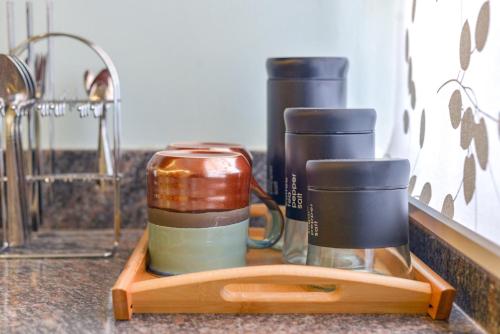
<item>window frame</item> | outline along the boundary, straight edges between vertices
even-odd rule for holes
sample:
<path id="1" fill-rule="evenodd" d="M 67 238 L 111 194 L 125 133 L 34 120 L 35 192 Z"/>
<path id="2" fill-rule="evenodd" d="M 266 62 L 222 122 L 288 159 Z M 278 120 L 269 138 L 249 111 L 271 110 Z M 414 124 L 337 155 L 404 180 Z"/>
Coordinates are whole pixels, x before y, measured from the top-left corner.
<path id="1" fill-rule="evenodd" d="M 470 259 L 496 278 L 500 279 L 500 246 L 492 242 L 473 231 L 458 223 L 450 219 L 439 212 L 426 205 L 414 198 L 410 197 L 409 202 L 409 214 L 410 222 L 430 231 L 440 239 Z"/>

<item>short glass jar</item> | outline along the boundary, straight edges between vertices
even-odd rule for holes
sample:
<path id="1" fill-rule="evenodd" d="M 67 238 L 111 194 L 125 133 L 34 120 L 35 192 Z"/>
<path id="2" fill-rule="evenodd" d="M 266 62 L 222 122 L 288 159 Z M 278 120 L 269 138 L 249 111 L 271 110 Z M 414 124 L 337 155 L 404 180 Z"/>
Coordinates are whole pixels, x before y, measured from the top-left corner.
<path id="1" fill-rule="evenodd" d="M 308 245 L 307 264 L 312 265 L 369 272 L 406 278 L 411 277 L 411 261 L 409 247 L 408 195 L 407 190 L 409 174 L 409 161 L 404 159 L 382 159 L 378 160 L 312 160 L 306 163 L 309 201 L 308 208 Z"/>

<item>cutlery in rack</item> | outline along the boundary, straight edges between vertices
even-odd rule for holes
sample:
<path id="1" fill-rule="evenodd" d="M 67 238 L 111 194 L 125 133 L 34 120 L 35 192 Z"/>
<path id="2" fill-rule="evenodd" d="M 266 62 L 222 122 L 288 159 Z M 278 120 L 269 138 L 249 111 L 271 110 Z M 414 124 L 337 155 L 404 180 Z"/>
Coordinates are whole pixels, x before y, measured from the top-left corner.
<path id="1" fill-rule="evenodd" d="M 106 114 L 106 105 L 105 101 L 113 99 L 113 89 L 110 72 L 105 68 L 95 77 L 89 88 L 89 100 L 95 102 L 103 102 L 101 107 L 98 105 L 90 105 L 91 109 L 96 117 L 99 117 L 98 144 L 98 170 L 100 175 L 113 175 L 113 169 L 111 152 L 107 133 Z M 101 182 L 101 187 L 104 191 L 104 182 Z M 85 75 L 88 79 L 89 74 L 88 70 Z"/>
<path id="2" fill-rule="evenodd" d="M 2 70 L 2 75 L 0 81 L 0 96 L 6 103 L 6 108 L 4 120 L 6 134 L 5 173 L 7 177 L 6 190 L 2 181 L 1 185 L 2 197 L 6 199 L 6 204 L 7 212 L 3 213 L 3 222 L 4 230 L 8 237 L 8 245 L 13 247 L 24 245 L 29 241 L 30 230 L 27 197 L 26 171 L 25 169 L 21 138 L 21 118 L 26 109 L 24 103 L 30 100 L 34 97 L 34 81 L 28 69 L 18 58 L 4 55 L 0 55 L 0 67 Z M 1 175 L 4 175 L 3 170 Z"/>
<path id="3" fill-rule="evenodd" d="M 113 255 L 119 242 L 121 221 L 120 206 L 120 177 L 118 173 L 120 136 L 120 93 L 118 73 L 109 56 L 98 46 L 82 37 L 62 32 L 50 32 L 44 34 L 31 36 L 32 18 L 32 0 L 27 0 L 26 11 L 28 38 L 16 46 L 13 39 L 13 26 L 9 26 L 10 55 L 0 55 L 0 117 L 3 122 L 0 130 L 0 149 L 5 146 L 5 153 L 0 151 L 0 206 L 3 232 L 3 245 L 0 250 L 0 258 L 75 258 L 79 257 L 106 258 Z M 42 198 L 49 206 L 53 182 L 99 182 L 101 186 L 112 187 L 113 205 L 113 222 L 114 238 L 110 248 L 91 252 L 75 249 L 69 250 L 49 249 L 39 252 L 29 247 L 31 234 L 39 228 L 42 217 Z M 99 155 L 101 162 L 100 172 L 72 173 L 54 173 L 53 147 L 54 129 L 51 123 L 55 118 L 64 116 L 67 111 L 79 112 L 80 117 L 94 117 L 100 121 Z M 51 68 L 51 40 L 57 37 L 68 38 L 81 43 L 92 49 L 103 62 L 106 70 L 96 78 L 89 72 L 86 76 L 85 88 L 89 96 L 83 99 L 79 98 L 67 99 L 63 96 L 55 99 Z M 41 125 L 41 117 L 48 117 L 49 161 L 43 165 L 40 143 Z M 107 136 L 106 114 L 108 110 L 113 116 L 113 147 L 111 148 Z M 49 40 L 47 54 L 34 54 L 31 46 L 38 42 Z M 52 0 L 47 0 L 47 15 L 49 32 L 52 20 Z M 23 142 L 22 132 L 26 124 L 24 120 L 28 120 L 28 142 Z M 8 22 L 13 23 L 13 1 L 8 1 L 10 6 Z M 26 50 L 30 66 L 23 62 Z M 46 183 L 46 188 L 41 192 L 42 185 Z M 23 55 L 23 61 L 16 57 Z M 115 107 L 106 109 L 110 104 Z M 34 69 L 32 74 L 29 67 Z M 5 140 L 3 146 L 1 140 Z"/>

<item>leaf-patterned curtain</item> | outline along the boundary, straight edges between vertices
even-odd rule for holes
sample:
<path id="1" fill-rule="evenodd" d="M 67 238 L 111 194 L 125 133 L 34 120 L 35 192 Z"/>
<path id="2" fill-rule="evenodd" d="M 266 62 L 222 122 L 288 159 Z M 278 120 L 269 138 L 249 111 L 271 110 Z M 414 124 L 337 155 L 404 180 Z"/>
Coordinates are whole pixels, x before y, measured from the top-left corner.
<path id="1" fill-rule="evenodd" d="M 404 142 L 412 165 L 412 175 L 410 180 L 409 191 L 412 196 L 457 222 L 500 245 L 500 35 L 500 1 L 454 0 L 412 0 L 406 11 L 406 30 L 400 34 L 405 44 L 403 82 L 407 87 L 404 91 L 408 101 L 399 113 L 401 121 L 396 126 L 391 140 Z M 399 153 L 389 150 L 387 155 L 395 155 Z"/>

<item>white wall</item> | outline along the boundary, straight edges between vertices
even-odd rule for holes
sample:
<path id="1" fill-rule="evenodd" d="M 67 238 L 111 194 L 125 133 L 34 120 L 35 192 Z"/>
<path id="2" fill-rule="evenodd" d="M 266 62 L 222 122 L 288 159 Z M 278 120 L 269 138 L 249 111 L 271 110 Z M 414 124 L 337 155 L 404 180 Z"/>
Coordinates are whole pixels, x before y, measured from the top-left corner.
<path id="1" fill-rule="evenodd" d="M 316 0 L 312 1 L 286 0 L 265 1 L 239 0 L 174 1 L 92 0 L 55 0 L 55 30 L 75 33 L 86 37 L 100 45 L 112 56 L 119 71 L 122 83 L 123 109 L 123 146 L 127 148 L 161 148 L 171 141 L 186 140 L 213 140 L 239 142 L 253 148 L 265 148 L 266 132 L 265 59 L 274 56 L 348 56 L 351 60 L 349 79 L 349 104 L 356 107 L 375 106 L 379 114 L 377 129 L 379 152 L 385 151 L 393 122 L 397 85 L 395 80 L 397 52 L 395 35 L 400 19 L 398 0 L 336 0 Z M 56 41 L 58 92 L 68 97 L 82 96 L 82 74 L 85 68 L 99 69 L 88 51 L 65 41 Z M 92 147 L 96 144 L 96 123 L 89 119 L 82 123 L 76 116 L 69 116 L 57 120 L 56 146 L 65 148 Z M 6 52 L 5 25 L 5 0 L 0 0 L 0 51 Z M 44 1 L 36 1 L 36 30 L 42 33 L 45 22 Z M 23 1 L 16 1 L 19 41 L 23 35 Z"/>

